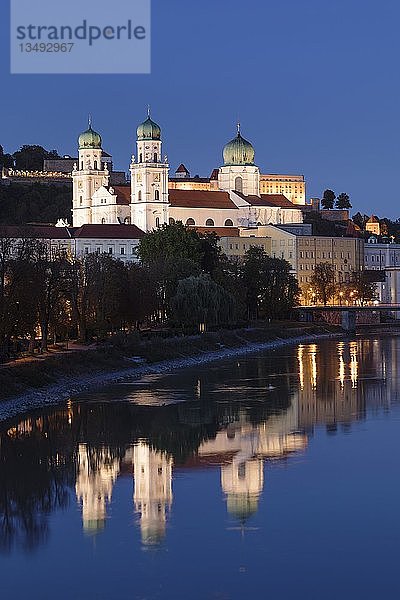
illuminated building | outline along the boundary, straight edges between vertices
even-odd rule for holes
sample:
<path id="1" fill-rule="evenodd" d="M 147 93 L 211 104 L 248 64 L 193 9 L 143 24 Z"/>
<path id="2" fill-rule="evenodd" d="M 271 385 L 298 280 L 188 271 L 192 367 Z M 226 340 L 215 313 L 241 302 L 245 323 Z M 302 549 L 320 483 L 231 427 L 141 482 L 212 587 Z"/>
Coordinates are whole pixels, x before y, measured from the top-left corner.
<path id="1" fill-rule="evenodd" d="M 214 170 L 210 178 L 192 178 L 184 165 L 180 166 L 170 182 L 168 158 L 163 154 L 160 126 L 152 120 L 149 113 L 147 119 L 137 127 L 136 153 L 132 157 L 130 168 L 131 186 L 111 186 L 108 164 L 102 162 L 103 153 L 101 136 L 90 127 L 79 136 L 79 156 L 72 173 L 73 183 L 73 226 L 79 227 L 85 224 L 134 224 L 143 231 L 150 231 L 159 226 L 178 220 L 188 225 L 203 227 L 245 227 L 274 223 L 302 223 L 303 216 L 299 206 L 305 202 L 305 185 L 303 176 L 270 175 L 261 183 L 260 169 L 255 162 L 255 150 L 251 143 L 243 137 L 239 125 L 236 136 L 225 145 L 223 152 L 223 165 L 218 169 Z M 271 193 L 263 193 L 263 188 L 277 190 Z M 288 199 L 287 193 L 292 198 L 293 202 Z"/>

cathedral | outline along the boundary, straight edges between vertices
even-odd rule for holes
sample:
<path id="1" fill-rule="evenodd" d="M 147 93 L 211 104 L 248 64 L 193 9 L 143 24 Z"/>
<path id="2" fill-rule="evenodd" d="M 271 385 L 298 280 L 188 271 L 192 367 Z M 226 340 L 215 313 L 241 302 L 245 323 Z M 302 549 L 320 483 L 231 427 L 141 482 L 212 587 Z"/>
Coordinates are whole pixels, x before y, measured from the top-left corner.
<path id="1" fill-rule="evenodd" d="M 111 185 L 112 174 L 104 157 L 101 135 L 94 130 L 90 121 L 88 129 L 79 136 L 79 157 L 73 168 L 73 227 L 79 227 L 89 224 L 133 224 L 143 231 L 150 231 L 164 224 L 180 221 L 187 225 L 202 228 L 256 227 L 260 225 L 302 223 L 303 217 L 301 208 L 305 203 L 305 179 L 299 175 L 261 175 L 259 167 L 255 163 L 255 151 L 253 145 L 242 136 L 239 124 L 236 136 L 223 148 L 223 165 L 213 171 L 210 178 L 191 177 L 185 166 L 181 164 L 174 176 L 170 178 L 168 160 L 162 150 L 161 128 L 152 119 L 149 111 L 146 120 L 137 127 L 136 155 L 131 156 L 130 185 Z"/>

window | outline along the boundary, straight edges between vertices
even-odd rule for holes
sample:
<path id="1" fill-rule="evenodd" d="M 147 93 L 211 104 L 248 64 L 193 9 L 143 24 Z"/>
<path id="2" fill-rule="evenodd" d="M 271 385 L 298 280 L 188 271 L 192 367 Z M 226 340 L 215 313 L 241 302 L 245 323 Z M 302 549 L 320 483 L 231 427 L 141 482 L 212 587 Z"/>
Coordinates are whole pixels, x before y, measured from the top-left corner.
<path id="1" fill-rule="evenodd" d="M 229 227 L 233 226 L 233 221 L 230 219 L 226 219 L 225 222 L 225 226 Z"/>
<path id="2" fill-rule="evenodd" d="M 81 195 L 80 197 L 80 205 L 82 206 L 83 201 L 83 197 Z"/>
<path id="3" fill-rule="evenodd" d="M 235 191 L 242 193 L 243 191 L 243 181 L 241 177 L 236 177 L 235 180 Z"/>
<path id="4" fill-rule="evenodd" d="M 120 249 L 120 253 L 121 255 L 125 255 L 126 254 L 126 250 L 124 246 L 121 246 Z"/>
<path id="5" fill-rule="evenodd" d="M 205 225 L 209 227 L 210 227 L 214 226 L 214 222 L 213 219 L 209 218 L 208 220 L 207 218 Z"/>
<path id="6" fill-rule="evenodd" d="M 138 192 L 138 201 L 141 201 L 142 199 L 142 192 L 140 189 Z"/>
<path id="7" fill-rule="evenodd" d="M 160 197 L 160 193 L 158 189 L 156 189 L 154 195 L 154 199 L 157 201 L 159 201 Z"/>
<path id="8" fill-rule="evenodd" d="M 103 218 L 102 217 L 101 224 L 106 224 L 106 220 L 107 219 Z"/>
<path id="9" fill-rule="evenodd" d="M 108 247 L 108 254 L 112 255 L 113 253 L 113 249 L 112 247 Z"/>
<path id="10" fill-rule="evenodd" d="M 195 225 L 195 221 L 191 218 L 188 218 L 186 222 L 186 225 L 189 226 L 193 226 Z"/>
<path id="11" fill-rule="evenodd" d="M 169 224 L 171 225 L 175 224 L 175 220 L 171 217 L 169 219 Z"/>
<path id="12" fill-rule="evenodd" d="M 87 255 L 89 254 L 89 249 L 90 248 L 86 247 L 84 249 L 84 254 Z"/>
<path id="13" fill-rule="evenodd" d="M 84 168 L 84 163 L 82 160 L 81 165 L 81 170 L 85 169 Z"/>
<path id="14" fill-rule="evenodd" d="M 143 161 L 143 157 L 142 153 L 140 153 L 139 158 L 139 162 L 142 163 Z"/>
<path id="15" fill-rule="evenodd" d="M 94 162 L 94 170 L 97 170 L 98 167 L 98 163 L 96 159 Z"/>
<path id="16" fill-rule="evenodd" d="M 126 217 L 124 220 L 124 224 L 130 224 L 130 217 Z"/>
<path id="17" fill-rule="evenodd" d="M 154 153 L 154 163 L 157 163 L 158 161 L 158 157 L 157 153 Z"/>
<path id="18" fill-rule="evenodd" d="M 160 226 L 160 218 L 158 217 L 156 217 L 156 227 L 159 228 Z"/>
<path id="19" fill-rule="evenodd" d="M 96 254 L 100 254 L 101 252 L 101 247 L 96 247 Z"/>

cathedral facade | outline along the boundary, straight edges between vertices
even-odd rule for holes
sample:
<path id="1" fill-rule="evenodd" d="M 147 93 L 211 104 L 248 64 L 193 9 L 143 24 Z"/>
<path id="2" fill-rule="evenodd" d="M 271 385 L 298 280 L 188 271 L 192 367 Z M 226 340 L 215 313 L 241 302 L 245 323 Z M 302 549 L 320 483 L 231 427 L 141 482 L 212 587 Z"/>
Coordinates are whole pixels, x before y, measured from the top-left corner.
<path id="1" fill-rule="evenodd" d="M 239 125 L 235 138 L 226 144 L 223 151 L 223 166 L 214 170 L 210 178 L 191 177 L 184 165 L 180 166 L 174 178 L 170 178 L 168 160 L 162 150 L 161 128 L 151 119 L 150 112 L 146 119 L 137 129 L 136 155 L 132 156 L 130 168 L 130 185 L 111 186 L 108 165 L 103 160 L 102 138 L 91 126 L 79 136 L 79 157 L 73 168 L 73 227 L 89 224 L 133 224 L 143 231 L 150 231 L 164 224 L 180 221 L 189 226 L 205 228 L 253 227 L 271 224 L 301 223 L 303 219 L 300 205 L 305 197 L 304 179 L 300 176 L 269 176 L 280 182 L 279 193 L 263 193 L 265 176 L 261 176 L 259 167 L 255 163 L 255 148 L 242 136 Z M 290 193 L 296 200 L 296 204 L 288 199 Z"/>

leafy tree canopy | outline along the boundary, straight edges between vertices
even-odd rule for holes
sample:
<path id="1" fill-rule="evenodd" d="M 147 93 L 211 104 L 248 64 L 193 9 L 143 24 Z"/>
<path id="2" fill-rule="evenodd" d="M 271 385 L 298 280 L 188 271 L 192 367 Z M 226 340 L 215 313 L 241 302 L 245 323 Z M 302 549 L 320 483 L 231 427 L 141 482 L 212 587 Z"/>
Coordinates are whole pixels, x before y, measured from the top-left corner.
<path id="1" fill-rule="evenodd" d="M 346 193 L 342 193 L 337 196 L 336 201 L 336 208 L 339 209 L 349 209 L 352 207 L 350 201 L 349 195 Z"/>
<path id="2" fill-rule="evenodd" d="M 332 264 L 327 262 L 322 262 L 315 265 L 315 268 L 310 279 L 311 286 L 315 289 L 318 297 L 323 304 L 326 305 L 331 297 L 334 295 L 336 287 L 335 284 L 335 273 Z"/>
<path id="3" fill-rule="evenodd" d="M 177 222 L 172 224 L 165 224 L 145 236 L 140 242 L 138 250 L 138 254 L 142 262 L 146 264 L 159 263 L 163 261 L 170 261 L 176 259 L 187 259 L 197 264 L 206 272 L 210 273 L 215 269 L 218 264 L 221 252 L 218 246 L 218 237 L 214 235 L 201 235 L 194 229 L 189 228 L 181 222 Z"/>
<path id="4" fill-rule="evenodd" d="M 20 149 L 13 154 L 16 169 L 21 170 L 26 170 L 39 171 L 43 170 L 43 162 L 47 159 L 56 159 L 60 157 L 56 150 L 49 151 L 38 145 L 23 145 Z"/>
<path id="5" fill-rule="evenodd" d="M 326 189 L 323 193 L 323 198 L 322 196 L 321 204 L 324 209 L 333 209 L 336 196 L 334 191 L 329 189 Z"/>

